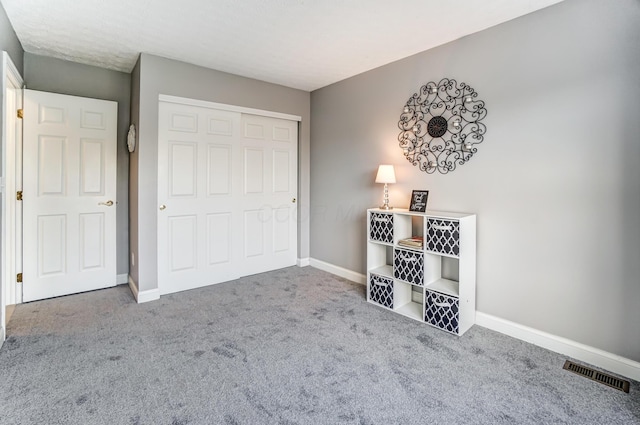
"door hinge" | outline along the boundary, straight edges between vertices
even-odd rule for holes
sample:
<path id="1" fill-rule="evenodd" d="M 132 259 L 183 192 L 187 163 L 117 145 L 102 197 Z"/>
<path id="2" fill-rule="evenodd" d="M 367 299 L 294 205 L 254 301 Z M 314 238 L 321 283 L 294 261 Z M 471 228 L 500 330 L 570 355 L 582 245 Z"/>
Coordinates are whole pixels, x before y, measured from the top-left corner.
<path id="1" fill-rule="evenodd" d="M 18 201 L 22 201 L 23 199 L 23 192 L 21 191 L 17 191 L 16 196 L 16 200 Z"/>
<path id="2" fill-rule="evenodd" d="M 17 281 L 18 283 L 22 283 L 23 281 L 23 275 L 22 273 L 18 273 L 17 276 Z"/>
<path id="3" fill-rule="evenodd" d="M 22 119 L 24 114 L 23 111 L 23 109 L 18 109 L 17 112 L 17 117 L 20 119 Z"/>

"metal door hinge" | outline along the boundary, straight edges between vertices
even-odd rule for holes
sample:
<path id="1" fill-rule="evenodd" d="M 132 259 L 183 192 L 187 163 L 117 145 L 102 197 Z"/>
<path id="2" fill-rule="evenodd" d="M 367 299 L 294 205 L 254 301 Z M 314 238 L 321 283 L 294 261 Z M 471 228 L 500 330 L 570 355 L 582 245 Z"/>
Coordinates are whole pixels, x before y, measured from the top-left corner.
<path id="1" fill-rule="evenodd" d="M 18 109 L 17 112 L 17 117 L 20 119 L 22 119 L 24 114 L 23 111 L 23 109 Z"/>
<path id="2" fill-rule="evenodd" d="M 21 191 L 17 191 L 16 195 L 16 199 L 19 201 L 22 201 L 23 199 L 23 192 Z"/>
<path id="3" fill-rule="evenodd" d="M 17 281 L 18 283 L 22 283 L 23 281 L 23 275 L 22 273 L 18 273 L 17 276 Z"/>

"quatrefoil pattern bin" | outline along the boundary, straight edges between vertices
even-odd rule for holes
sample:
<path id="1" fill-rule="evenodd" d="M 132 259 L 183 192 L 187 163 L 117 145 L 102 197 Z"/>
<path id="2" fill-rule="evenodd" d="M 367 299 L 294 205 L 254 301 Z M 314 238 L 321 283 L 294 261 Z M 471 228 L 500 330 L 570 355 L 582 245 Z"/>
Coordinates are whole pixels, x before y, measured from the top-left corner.
<path id="1" fill-rule="evenodd" d="M 393 270 L 394 278 L 419 286 L 424 286 L 424 258 L 422 252 L 398 249 L 394 249 L 394 257 Z"/>
<path id="2" fill-rule="evenodd" d="M 427 221 L 427 228 L 426 249 L 429 251 L 450 255 L 458 257 L 460 249 L 460 225 L 458 221 L 430 218 Z"/>
<path id="3" fill-rule="evenodd" d="M 370 275 L 369 296 L 370 300 L 381 305 L 391 309 L 393 308 L 393 280 L 373 274 Z"/>
<path id="4" fill-rule="evenodd" d="M 431 291 L 427 291 L 425 306 L 425 321 L 430 324 L 440 329 L 453 333 L 457 335 L 459 331 L 459 299 Z"/>
<path id="5" fill-rule="evenodd" d="M 393 243 L 393 215 L 391 214 L 371 213 L 370 220 L 370 240 L 389 243 Z"/>

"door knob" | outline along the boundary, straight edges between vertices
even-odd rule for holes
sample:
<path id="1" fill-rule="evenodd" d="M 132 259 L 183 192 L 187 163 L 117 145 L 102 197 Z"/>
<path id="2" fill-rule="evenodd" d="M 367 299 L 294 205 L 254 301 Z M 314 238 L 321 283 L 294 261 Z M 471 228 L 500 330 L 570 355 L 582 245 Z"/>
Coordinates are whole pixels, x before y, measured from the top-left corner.
<path id="1" fill-rule="evenodd" d="M 292 198 L 292 203 L 296 203 L 296 198 Z"/>
<path id="2" fill-rule="evenodd" d="M 106 202 L 99 202 L 98 205 L 112 206 L 114 203 L 113 201 L 109 200 Z"/>
<path id="3" fill-rule="evenodd" d="M 159 206 L 159 210 L 161 210 L 161 211 L 166 209 L 166 205 L 163 204 Z"/>

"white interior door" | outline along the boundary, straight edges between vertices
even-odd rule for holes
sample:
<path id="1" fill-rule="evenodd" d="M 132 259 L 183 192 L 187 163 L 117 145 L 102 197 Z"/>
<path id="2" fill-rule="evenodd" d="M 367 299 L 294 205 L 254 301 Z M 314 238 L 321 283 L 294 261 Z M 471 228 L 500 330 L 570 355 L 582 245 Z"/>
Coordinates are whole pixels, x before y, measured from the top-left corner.
<path id="1" fill-rule="evenodd" d="M 23 301 L 29 301 L 109 287 L 116 285 L 116 175 L 117 103 L 113 102 L 28 90 L 24 90 L 23 153 Z"/>
<path id="2" fill-rule="evenodd" d="M 243 114 L 241 122 L 242 126 L 242 183 L 240 199 L 243 235 L 242 266 L 244 275 L 248 275 L 290 266 L 296 264 L 297 244 L 296 198 L 297 194 L 297 122 L 253 115 Z"/>
<path id="3" fill-rule="evenodd" d="M 297 122 L 245 115 L 237 112 L 160 101 L 159 109 L 158 200 L 158 276 L 160 293 L 165 294 L 200 287 L 295 264 L 297 250 L 296 203 L 292 202 L 297 192 Z"/>

